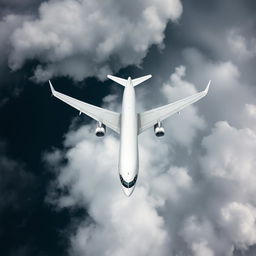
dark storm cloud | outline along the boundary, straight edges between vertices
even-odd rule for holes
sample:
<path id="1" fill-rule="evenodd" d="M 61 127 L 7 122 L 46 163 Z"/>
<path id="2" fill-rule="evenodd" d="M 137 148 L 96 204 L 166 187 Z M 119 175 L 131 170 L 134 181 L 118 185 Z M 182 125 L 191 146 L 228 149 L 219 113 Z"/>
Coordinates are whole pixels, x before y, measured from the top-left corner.
<path id="1" fill-rule="evenodd" d="M 183 46 L 199 48 L 203 54 L 207 55 L 210 59 L 217 61 L 230 61 L 237 65 L 242 74 L 243 78 L 248 82 L 254 81 L 254 67 L 256 63 L 255 59 L 256 55 L 256 32 L 255 9 L 255 1 L 243 1 L 237 0 L 233 1 L 229 0 L 225 1 L 187 1 L 183 1 L 184 10 L 187 10 L 182 17 L 181 25 L 178 37 L 182 42 Z"/>
<path id="2" fill-rule="evenodd" d="M 186 8 L 187 12 L 182 17 L 181 25 L 185 32 L 181 31 L 181 36 L 185 43 L 189 43 L 202 49 L 207 49 L 209 53 L 213 53 L 213 58 L 225 60 L 225 58 L 236 58 L 235 54 L 230 54 L 230 50 L 227 46 L 227 40 L 226 42 L 227 33 L 232 29 L 242 29 L 242 35 L 245 36 L 251 37 L 255 35 L 255 27 L 254 10 L 250 4 L 254 1 L 243 1 L 237 0 L 233 1 L 229 0 L 225 1 L 221 1 L 217 0 L 212 2 L 199 0 L 200 1 L 183 1 L 184 11 Z"/>
<path id="3" fill-rule="evenodd" d="M 27 14 L 36 13 L 37 11 L 37 7 L 45 0 L 21 0 L 23 1 L 15 0 L 1 0 L 0 5 L 0 17 L 2 17 L 9 14 Z"/>
<path id="4" fill-rule="evenodd" d="M 184 58 L 182 53 L 185 48 L 194 48 L 209 59 L 209 61 L 224 62 L 229 61 L 238 66 L 242 77 L 250 85 L 255 85 L 254 72 L 254 68 L 256 64 L 255 53 L 256 22 L 255 19 L 255 1 L 242 1 L 238 0 L 232 1 L 204 1 L 200 0 L 196 1 L 190 1 L 186 0 L 182 2 L 184 11 L 181 18 L 177 24 L 169 24 L 166 31 L 165 50 L 160 56 L 155 48 L 151 50 L 145 59 L 143 66 L 158 78 L 152 84 L 157 84 L 165 81 L 177 65 L 185 65 L 189 64 Z M 199 86 L 206 83 L 207 79 L 194 79 L 193 82 Z M 193 79 L 190 75 L 190 68 L 186 68 L 189 79 Z M 213 79 L 211 76 L 208 79 Z"/>

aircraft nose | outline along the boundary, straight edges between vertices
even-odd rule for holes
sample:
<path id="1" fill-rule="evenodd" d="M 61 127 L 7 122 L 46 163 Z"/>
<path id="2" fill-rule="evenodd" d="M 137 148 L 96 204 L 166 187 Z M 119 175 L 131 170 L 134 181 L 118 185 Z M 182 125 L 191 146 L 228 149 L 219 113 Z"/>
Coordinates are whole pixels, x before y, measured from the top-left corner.
<path id="1" fill-rule="evenodd" d="M 124 194 L 128 197 L 130 197 L 134 189 L 135 188 L 127 188 L 123 187 Z"/>

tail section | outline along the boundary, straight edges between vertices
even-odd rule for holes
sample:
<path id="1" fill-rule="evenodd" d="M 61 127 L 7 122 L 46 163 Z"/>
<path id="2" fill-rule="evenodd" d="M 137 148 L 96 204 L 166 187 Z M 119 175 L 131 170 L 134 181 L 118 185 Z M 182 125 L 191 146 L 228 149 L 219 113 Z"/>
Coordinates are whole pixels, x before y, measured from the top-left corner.
<path id="1" fill-rule="evenodd" d="M 134 87 L 147 80 L 151 78 L 153 76 L 151 75 L 148 75 L 138 78 L 132 80 L 133 85 Z"/>
<path id="2" fill-rule="evenodd" d="M 108 78 L 121 85 L 125 87 L 127 84 L 127 80 L 117 77 L 111 75 L 107 75 Z"/>
<path id="3" fill-rule="evenodd" d="M 108 78 L 121 85 L 125 87 L 131 80 L 130 76 L 128 79 L 128 80 L 121 78 L 110 75 L 107 75 Z M 134 87 L 147 80 L 151 78 L 153 76 L 151 75 L 147 75 L 139 78 L 133 79 L 132 78 L 132 83 Z"/>

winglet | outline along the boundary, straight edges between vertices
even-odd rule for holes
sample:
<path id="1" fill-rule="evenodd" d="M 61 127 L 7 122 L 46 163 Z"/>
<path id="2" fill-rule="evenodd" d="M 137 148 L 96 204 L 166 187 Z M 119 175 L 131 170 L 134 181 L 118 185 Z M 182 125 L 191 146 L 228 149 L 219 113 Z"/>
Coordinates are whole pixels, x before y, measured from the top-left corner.
<path id="1" fill-rule="evenodd" d="M 207 95 L 211 82 L 211 80 L 209 80 L 208 84 L 205 90 L 204 91 Z"/>
<path id="2" fill-rule="evenodd" d="M 51 81 L 49 79 L 50 90 L 51 88 L 52 95 L 54 95 L 55 90 L 52 85 Z"/>

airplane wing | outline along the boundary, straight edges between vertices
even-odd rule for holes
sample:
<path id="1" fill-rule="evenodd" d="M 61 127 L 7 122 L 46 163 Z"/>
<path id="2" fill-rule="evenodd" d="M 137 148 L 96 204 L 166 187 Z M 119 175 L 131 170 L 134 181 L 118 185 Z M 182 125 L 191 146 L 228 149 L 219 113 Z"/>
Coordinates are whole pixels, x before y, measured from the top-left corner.
<path id="1" fill-rule="evenodd" d="M 210 80 L 205 90 L 188 97 L 177 101 L 173 103 L 169 104 L 141 113 L 138 114 L 139 130 L 139 134 L 146 130 L 147 129 L 153 126 L 158 122 L 162 121 L 167 118 L 183 109 L 188 106 L 194 103 L 202 98 L 207 95 L 211 81 Z"/>
<path id="2" fill-rule="evenodd" d="M 111 129 L 118 133 L 120 133 L 120 113 L 118 113 L 101 108 L 81 101 L 66 95 L 59 92 L 54 89 L 51 83 L 51 81 L 49 81 L 50 86 L 53 97 L 54 96 L 64 102 L 75 108 L 82 113 L 83 113 L 89 116 L 97 121 L 101 122 Z"/>

